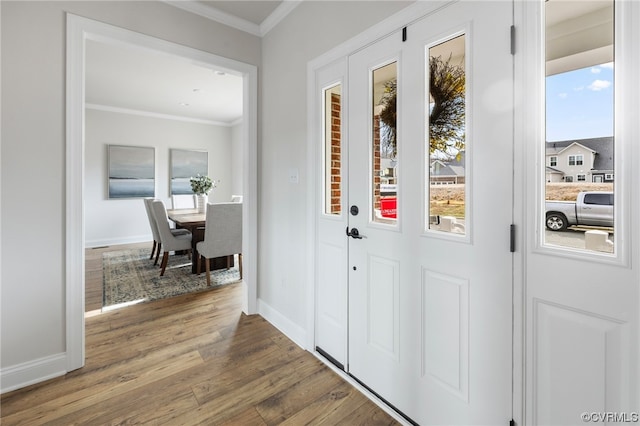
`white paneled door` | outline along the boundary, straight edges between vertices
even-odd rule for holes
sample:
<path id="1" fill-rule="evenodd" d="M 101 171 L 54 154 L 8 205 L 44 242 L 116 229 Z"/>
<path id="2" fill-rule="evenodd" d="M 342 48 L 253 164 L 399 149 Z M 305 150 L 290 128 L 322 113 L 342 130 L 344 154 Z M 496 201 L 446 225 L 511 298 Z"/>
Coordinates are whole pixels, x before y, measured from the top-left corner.
<path id="1" fill-rule="evenodd" d="M 512 218 L 513 58 L 510 51 L 511 2 L 505 1 L 489 2 L 456 2 L 350 56 L 348 62 L 348 224 L 348 373 L 418 424 L 507 424 L 511 418 L 512 378 L 512 254 L 510 250 L 510 226 Z"/>

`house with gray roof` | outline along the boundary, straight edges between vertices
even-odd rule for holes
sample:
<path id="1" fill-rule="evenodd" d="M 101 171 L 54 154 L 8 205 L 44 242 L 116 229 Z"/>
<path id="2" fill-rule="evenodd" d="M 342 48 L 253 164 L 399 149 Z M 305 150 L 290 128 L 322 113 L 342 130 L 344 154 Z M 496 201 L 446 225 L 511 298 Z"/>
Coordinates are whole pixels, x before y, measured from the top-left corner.
<path id="1" fill-rule="evenodd" d="M 432 159 L 430 166 L 430 185 L 461 184 L 465 183 L 465 152 L 461 151 L 458 155 L 451 160 Z"/>
<path id="2" fill-rule="evenodd" d="M 546 182 L 614 182 L 614 141 L 613 136 L 587 139 L 547 142 L 546 147 Z"/>

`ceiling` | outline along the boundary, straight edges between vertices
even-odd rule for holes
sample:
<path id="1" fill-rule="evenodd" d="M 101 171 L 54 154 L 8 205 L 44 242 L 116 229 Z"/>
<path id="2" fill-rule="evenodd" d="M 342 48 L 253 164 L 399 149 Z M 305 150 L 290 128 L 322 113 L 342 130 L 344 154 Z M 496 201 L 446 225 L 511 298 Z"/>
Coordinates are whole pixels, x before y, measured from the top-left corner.
<path id="1" fill-rule="evenodd" d="M 231 125 L 242 117 L 242 77 L 200 65 L 179 57 L 130 46 L 110 44 L 87 40 L 86 47 L 85 86 L 85 101 L 88 108 L 108 110 L 129 113 L 224 125 Z"/>
<path id="2" fill-rule="evenodd" d="M 232 125 L 242 118 L 242 77 L 210 68 L 176 56 L 131 46 L 86 40 L 85 99 L 87 108 L 222 125 Z M 232 1 L 183 1 L 166 1 L 172 5 L 256 35 L 261 35 L 267 31 L 266 22 L 272 27 L 298 4 L 298 2 L 277 0 L 251 1 L 240 0 Z"/>
<path id="3" fill-rule="evenodd" d="M 547 76 L 596 65 L 612 62 L 614 54 L 614 17 L 613 0 L 547 0 L 545 4 L 546 38 L 546 68 Z"/>

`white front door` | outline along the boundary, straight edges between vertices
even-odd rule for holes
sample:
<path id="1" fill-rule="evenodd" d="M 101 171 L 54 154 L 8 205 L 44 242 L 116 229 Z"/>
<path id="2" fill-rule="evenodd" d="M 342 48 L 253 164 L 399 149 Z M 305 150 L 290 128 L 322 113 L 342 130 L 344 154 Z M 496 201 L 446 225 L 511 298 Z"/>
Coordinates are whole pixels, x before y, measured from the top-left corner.
<path id="1" fill-rule="evenodd" d="M 513 60 L 510 51 L 511 2 L 454 2 L 406 28 L 406 42 L 399 31 L 349 57 L 348 82 L 349 207 L 357 206 L 357 214 L 349 213 L 348 372 L 407 417 L 420 424 L 507 424 L 511 417 L 512 377 L 512 254 L 510 250 L 510 228 L 512 217 Z"/>

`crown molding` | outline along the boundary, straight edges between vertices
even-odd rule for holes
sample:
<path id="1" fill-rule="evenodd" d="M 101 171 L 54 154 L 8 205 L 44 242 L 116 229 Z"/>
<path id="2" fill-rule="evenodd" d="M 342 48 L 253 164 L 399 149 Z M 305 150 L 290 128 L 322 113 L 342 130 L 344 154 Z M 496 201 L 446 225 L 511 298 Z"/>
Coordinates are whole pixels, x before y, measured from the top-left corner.
<path id="1" fill-rule="evenodd" d="M 251 34 L 260 37 L 262 36 L 260 26 L 252 22 L 227 13 L 220 10 L 197 2 L 185 0 L 178 1 L 172 0 L 164 0 L 164 2 L 175 7 L 201 16 L 211 20 L 237 29 Z"/>
<path id="2" fill-rule="evenodd" d="M 167 114 L 117 107 L 90 103 L 86 103 L 84 108 L 88 109 L 109 112 L 148 117 L 161 119 L 178 121 L 226 127 L 231 127 L 239 120 L 235 120 L 231 123 L 219 121 L 194 118 L 190 117 Z M 243 120 L 240 117 L 240 122 Z"/>
<path id="3" fill-rule="evenodd" d="M 211 20 L 251 34 L 259 37 L 263 37 L 299 5 L 304 0 L 285 0 L 259 25 L 249 21 L 204 4 L 189 0 L 163 0 L 165 3 L 180 9 L 193 13 Z"/>
<path id="4" fill-rule="evenodd" d="M 265 20 L 261 23 L 260 28 L 261 35 L 264 36 L 280 22 L 299 5 L 301 4 L 303 0 L 284 0 Z"/>

